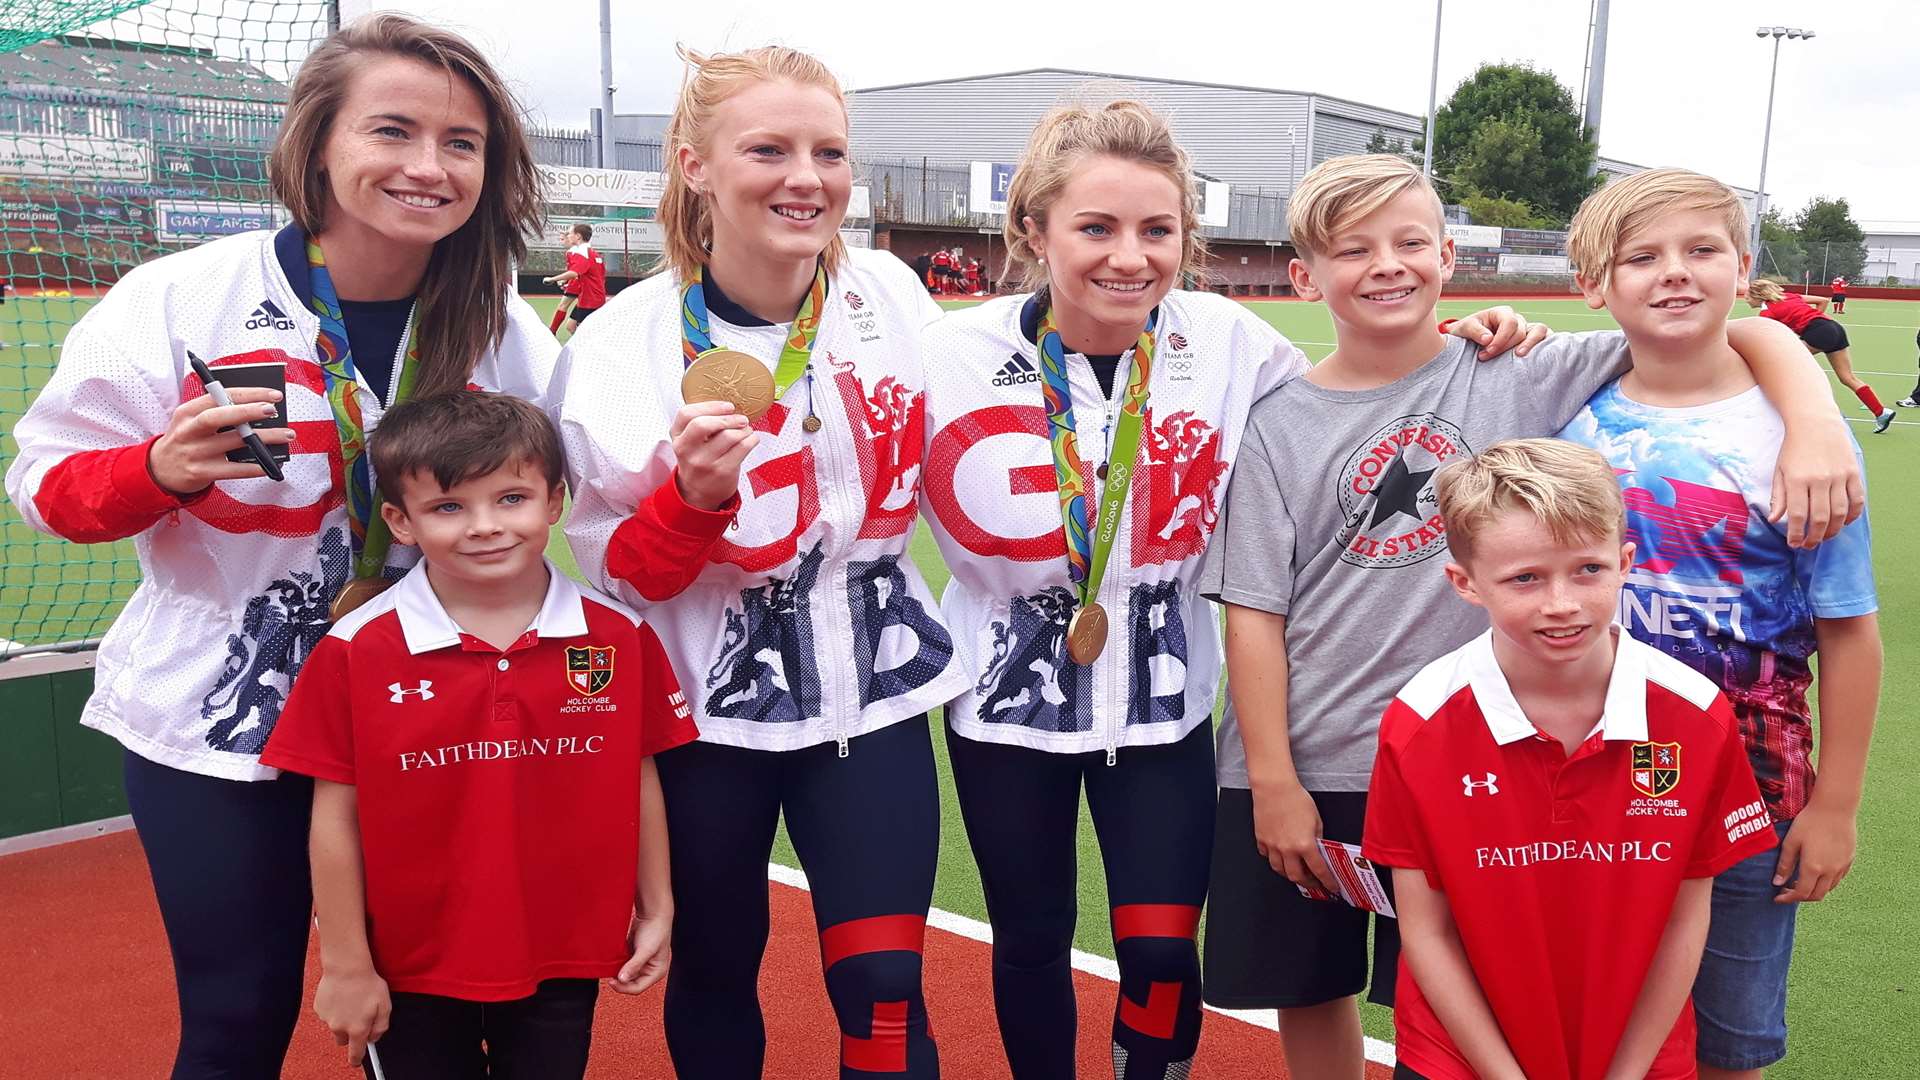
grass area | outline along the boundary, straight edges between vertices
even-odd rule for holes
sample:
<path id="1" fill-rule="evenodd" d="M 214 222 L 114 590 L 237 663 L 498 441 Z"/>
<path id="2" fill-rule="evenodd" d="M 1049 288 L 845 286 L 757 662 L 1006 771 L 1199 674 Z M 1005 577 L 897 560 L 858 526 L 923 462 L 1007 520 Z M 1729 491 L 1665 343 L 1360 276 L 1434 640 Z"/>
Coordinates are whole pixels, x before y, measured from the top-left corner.
<path id="1" fill-rule="evenodd" d="M 1850 877 L 1830 899 L 1802 911 L 1790 1000 L 1793 1053 L 1768 1074 L 1776 1080 L 1799 1080 L 1841 1072 L 1862 1077 L 1909 1076 L 1920 1053 L 1920 948 L 1908 926 L 1915 908 L 1910 891 L 1920 876 L 1920 843 L 1910 822 L 1920 788 L 1920 580 L 1912 569 L 1912 537 L 1920 532 L 1920 507 L 1910 495 L 1920 470 L 1920 411 L 1906 411 L 1886 435 L 1871 436 L 1860 405 L 1835 382 L 1836 399 L 1860 436 L 1869 467 L 1887 669 L 1877 740 L 1860 822 L 1860 856 Z M 11 508 L 0 504 L 0 635 L 30 640 L 69 640 L 103 631 L 137 573 L 127 544 L 82 549 L 40 537 L 19 524 Z M 0 337 L 14 344 L 0 353 L 0 415 L 14 417 L 51 368 L 53 343 L 88 301 L 15 299 L 0 309 Z M 1856 369 L 1890 403 L 1913 390 L 1915 328 L 1920 325 L 1920 304 L 1854 299 L 1845 318 Z M 935 902 L 940 908 L 984 919 L 981 891 L 953 793 L 942 740 L 935 738 L 943 792 L 942 845 Z M 1112 955 L 1098 850 L 1082 814 L 1079 948 Z M 1333 333 L 1324 306 L 1264 301 L 1250 306 L 1317 360 L 1332 350 Z M 1516 302 L 1523 313 L 1563 331 L 1612 327 L 1611 318 L 1569 298 Z M 912 553 L 937 595 L 949 577 L 924 525 L 913 540 Z M 1391 1038 L 1391 1017 L 1370 1007 L 1364 1017 L 1369 1034 Z M 1482 306 L 1473 300 L 1444 302 L 1443 315 L 1463 314 Z M 569 571 L 574 564 L 557 532 L 551 553 Z M 0 440 L 0 465 L 12 457 L 11 434 Z M 784 837 L 775 858 L 796 863 Z M 534 302 L 547 315 L 553 300 Z"/>

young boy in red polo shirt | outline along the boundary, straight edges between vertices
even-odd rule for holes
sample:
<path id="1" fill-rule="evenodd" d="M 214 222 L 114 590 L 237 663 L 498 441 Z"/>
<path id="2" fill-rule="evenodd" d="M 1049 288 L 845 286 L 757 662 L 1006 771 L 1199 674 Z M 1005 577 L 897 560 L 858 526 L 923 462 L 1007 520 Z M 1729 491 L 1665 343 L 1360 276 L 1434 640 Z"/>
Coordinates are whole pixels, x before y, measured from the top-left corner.
<path id="1" fill-rule="evenodd" d="M 550 420 L 533 404 L 507 395 L 464 391 L 404 403 L 389 410 L 369 444 L 385 522 L 397 542 L 419 546 L 424 557 L 407 576 L 340 619 L 307 660 L 261 760 L 316 779 L 310 847 L 323 972 L 314 1006 L 354 1065 L 380 1063 L 388 1076 L 580 1077 L 584 1072 L 599 978 L 636 994 L 665 974 L 672 917 L 665 812 L 651 755 L 693 740 L 697 734 L 674 674 L 651 628 L 626 607 L 573 583 L 543 559 L 549 530 L 563 512 L 562 448 Z"/>
<path id="2" fill-rule="evenodd" d="M 1461 597 L 1487 610 L 1489 632 L 1427 666 L 1400 692 L 1383 717 L 1365 827 L 1364 856 L 1392 868 L 1402 950 L 1396 995 L 1398 1075 L 1426 1080 L 1663 1080 L 1694 1076 L 1694 1020 L 1688 997 L 1705 943 L 1713 876 L 1776 842 L 1729 705 L 1710 680 L 1612 625 L 1634 546 L 1624 541 L 1625 508 L 1612 468 L 1598 453 L 1556 439 L 1506 441 L 1441 472 L 1437 496 L 1451 555 L 1445 574 Z"/>
<path id="3" fill-rule="evenodd" d="M 589 245 L 594 230 L 588 223 L 574 223 L 567 232 L 566 270 L 542 280 L 562 285 L 563 299 L 551 320 L 550 329 L 557 337 L 564 319 L 569 337 L 578 330 L 580 324 L 602 307 L 607 301 L 605 258 Z"/>

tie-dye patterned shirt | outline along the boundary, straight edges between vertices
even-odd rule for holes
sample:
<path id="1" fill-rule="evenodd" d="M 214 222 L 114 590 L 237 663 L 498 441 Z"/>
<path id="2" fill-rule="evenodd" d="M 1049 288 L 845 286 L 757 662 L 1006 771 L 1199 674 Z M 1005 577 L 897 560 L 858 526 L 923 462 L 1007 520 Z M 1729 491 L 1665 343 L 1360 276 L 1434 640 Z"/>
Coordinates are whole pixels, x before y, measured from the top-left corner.
<path id="1" fill-rule="evenodd" d="M 1636 546 L 1635 563 L 1621 598 L 1619 620 L 1633 635 L 1700 671 L 1720 686 L 1734 706 L 1762 793 L 1776 820 L 1791 820 L 1806 804 L 1812 783 L 1809 659 L 1816 649 L 1814 620 L 1853 617 L 1877 611 L 1866 516 L 1811 552 L 1788 547 L 1783 528 L 1766 521 L 1773 471 L 1786 428 L 1758 387 L 1710 405 L 1664 409 L 1629 400 L 1616 381 L 1599 390 L 1559 436 L 1595 448 L 1608 458 L 1620 474 L 1628 515 L 1628 537 Z"/>

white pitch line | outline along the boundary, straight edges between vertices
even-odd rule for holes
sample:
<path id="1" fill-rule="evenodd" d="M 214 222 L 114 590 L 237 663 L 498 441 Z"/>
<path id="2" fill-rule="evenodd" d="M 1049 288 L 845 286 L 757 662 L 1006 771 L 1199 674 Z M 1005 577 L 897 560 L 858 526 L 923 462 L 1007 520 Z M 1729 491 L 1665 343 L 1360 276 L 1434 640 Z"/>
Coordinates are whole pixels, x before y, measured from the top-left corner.
<path id="1" fill-rule="evenodd" d="M 992 930 L 988 923 L 933 907 L 926 918 L 929 926 L 991 946 Z M 1113 983 L 1119 983 L 1119 971 L 1115 960 L 1076 949 L 1071 950 L 1071 963 L 1074 968 Z M 1277 1013 L 1273 1010 L 1229 1010 L 1206 1005 L 1205 1010 L 1277 1033 Z M 768 877 L 772 881 L 810 892 L 808 880 L 803 870 L 769 862 Z M 1397 1062 L 1393 1044 L 1365 1036 L 1365 1055 L 1367 1059 L 1390 1068 Z"/>

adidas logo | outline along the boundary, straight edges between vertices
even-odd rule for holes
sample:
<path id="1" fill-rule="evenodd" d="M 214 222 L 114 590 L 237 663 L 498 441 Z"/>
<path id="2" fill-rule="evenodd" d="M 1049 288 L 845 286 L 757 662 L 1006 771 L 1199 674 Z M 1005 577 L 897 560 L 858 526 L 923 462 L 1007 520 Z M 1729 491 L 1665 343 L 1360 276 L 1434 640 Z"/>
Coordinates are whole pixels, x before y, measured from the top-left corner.
<path id="1" fill-rule="evenodd" d="M 291 330 L 295 328 L 296 323 L 270 300 L 263 300 L 261 304 L 252 311 L 245 324 L 245 329 L 254 330 L 271 328 L 281 330 Z"/>
<path id="2" fill-rule="evenodd" d="M 1018 353 L 1014 353 L 991 382 L 995 386 L 1011 386 L 1042 381 L 1041 377 L 1030 361 Z"/>

